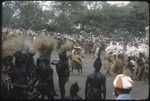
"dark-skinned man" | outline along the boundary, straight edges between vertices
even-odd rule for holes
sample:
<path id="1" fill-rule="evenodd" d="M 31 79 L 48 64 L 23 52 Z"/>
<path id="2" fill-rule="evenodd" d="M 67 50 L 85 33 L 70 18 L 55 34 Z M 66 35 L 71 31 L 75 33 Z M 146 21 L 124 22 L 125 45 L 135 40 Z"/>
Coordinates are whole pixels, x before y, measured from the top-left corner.
<path id="1" fill-rule="evenodd" d="M 93 67 L 94 65 L 95 72 L 89 75 L 88 76 L 86 81 L 85 90 L 85 99 L 92 100 L 98 100 L 105 99 L 106 93 L 106 78 L 100 71 L 102 65 L 100 57 L 100 52 L 101 50 L 99 49 L 98 55 L 95 61 Z"/>

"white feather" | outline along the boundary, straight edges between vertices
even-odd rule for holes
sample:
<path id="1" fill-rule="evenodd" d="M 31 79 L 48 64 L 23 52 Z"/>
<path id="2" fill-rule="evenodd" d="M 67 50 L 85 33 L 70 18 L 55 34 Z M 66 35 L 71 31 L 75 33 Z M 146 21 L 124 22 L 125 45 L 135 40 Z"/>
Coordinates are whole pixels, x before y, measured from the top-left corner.
<path id="1" fill-rule="evenodd" d="M 123 54 L 124 52 L 123 46 L 118 43 L 120 42 L 116 42 L 116 45 L 113 45 L 112 40 L 108 46 L 107 46 L 105 50 L 107 55 L 108 53 L 112 52 L 114 54 Z"/>
<path id="2" fill-rule="evenodd" d="M 138 51 L 139 53 L 143 53 L 146 57 L 149 57 L 149 49 L 148 45 L 144 44 L 140 44 L 142 45 L 138 46 Z"/>
<path id="3" fill-rule="evenodd" d="M 127 45 L 126 52 L 124 53 L 128 56 L 132 56 L 135 57 L 133 56 L 139 57 L 139 53 L 138 49 L 134 46 Z"/>

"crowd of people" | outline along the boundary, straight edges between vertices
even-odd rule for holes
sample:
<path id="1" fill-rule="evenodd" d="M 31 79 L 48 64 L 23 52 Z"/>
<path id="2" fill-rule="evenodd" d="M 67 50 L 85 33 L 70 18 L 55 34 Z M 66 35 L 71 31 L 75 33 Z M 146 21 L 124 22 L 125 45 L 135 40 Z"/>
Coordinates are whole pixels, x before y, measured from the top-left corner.
<path id="1" fill-rule="evenodd" d="M 56 33 L 49 33 L 45 31 L 33 32 L 35 31 L 29 30 L 27 31 L 23 29 L 17 30 L 9 29 L 5 28 L 7 29 L 3 29 L 2 44 L 3 47 L 2 52 L 2 97 L 6 99 L 29 99 L 30 96 L 32 100 L 33 99 L 44 99 L 46 96 L 49 99 L 55 99 L 55 96 L 59 96 L 58 95 L 55 90 L 53 76 L 53 70 L 50 65 L 55 65 L 58 77 L 61 99 L 106 99 L 106 77 L 108 76 L 100 72 L 101 68 L 105 68 L 108 74 L 115 73 L 116 77 L 113 82 L 114 86 L 114 94 L 117 99 L 130 99 L 130 93 L 132 89 L 133 85 L 133 80 L 142 80 L 149 79 L 149 57 L 148 50 L 149 52 L 148 42 L 144 42 L 144 40 L 134 40 L 131 42 L 125 42 L 122 38 L 120 41 L 116 41 L 101 35 L 100 36 L 88 35 L 90 36 L 76 34 L 72 35 Z M 80 89 L 77 82 L 73 83 L 70 88 L 70 95 L 66 97 L 65 85 L 69 79 L 70 73 L 70 66 L 73 72 L 74 68 L 82 71 L 83 64 L 82 59 L 84 58 L 83 54 L 91 55 L 96 59 L 93 65 L 95 72 L 88 75 L 85 84 L 85 98 L 80 97 L 77 93 Z M 51 61 L 51 51 L 57 51 L 59 56 L 59 60 Z M 101 53 L 103 50 L 105 55 L 103 60 L 101 58 Z"/>

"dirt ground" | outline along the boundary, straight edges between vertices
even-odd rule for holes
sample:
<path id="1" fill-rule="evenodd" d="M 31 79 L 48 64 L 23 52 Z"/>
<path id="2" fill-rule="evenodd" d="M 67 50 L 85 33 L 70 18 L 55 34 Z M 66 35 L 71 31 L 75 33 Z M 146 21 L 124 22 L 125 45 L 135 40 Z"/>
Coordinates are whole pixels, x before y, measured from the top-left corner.
<path id="1" fill-rule="evenodd" d="M 80 92 L 79 90 L 78 95 L 82 97 L 84 100 L 85 96 L 85 92 L 84 91 L 85 87 L 85 83 L 87 75 L 91 74 L 94 70 L 93 65 L 93 63 L 95 59 L 88 55 L 86 57 L 85 55 L 84 61 L 83 59 L 84 65 L 83 72 L 78 74 L 78 73 L 75 69 L 73 73 L 71 72 L 69 80 L 66 84 L 66 96 L 68 96 L 70 91 L 70 87 L 76 80 L 80 88 Z M 131 92 L 131 95 L 132 99 L 137 100 L 143 99 L 147 99 L 148 98 L 149 90 L 149 83 L 147 82 L 138 81 L 134 81 L 134 86 Z M 107 76 L 106 79 L 106 99 L 115 99 L 115 96 L 113 94 L 113 88 L 114 90 L 113 83 L 114 77 L 110 76 Z M 52 66 L 54 73 L 54 77 L 53 75 L 55 89 L 57 93 L 57 94 L 61 95 L 60 94 L 58 83 L 58 77 L 56 71 L 55 66 L 52 65 Z M 52 60 L 59 60 L 58 55 L 58 53 L 54 51 L 52 54 L 51 59 Z M 101 71 L 104 75 L 106 71 L 105 71 L 102 67 Z M 58 97 L 54 97 L 57 99 L 61 98 L 60 97 L 59 95 Z M 103 58 L 103 56 L 100 57 Z"/>

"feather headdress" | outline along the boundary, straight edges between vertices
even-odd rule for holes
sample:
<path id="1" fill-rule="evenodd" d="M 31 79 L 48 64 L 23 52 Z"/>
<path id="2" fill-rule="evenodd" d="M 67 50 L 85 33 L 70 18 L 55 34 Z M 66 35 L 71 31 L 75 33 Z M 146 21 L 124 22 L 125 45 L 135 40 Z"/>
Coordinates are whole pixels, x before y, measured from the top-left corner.
<path id="1" fill-rule="evenodd" d="M 73 42 L 68 41 L 62 46 L 61 50 L 63 51 L 67 51 L 65 52 L 70 51 L 72 50 L 74 46 Z"/>
<path id="2" fill-rule="evenodd" d="M 22 36 L 13 34 L 14 35 L 9 35 L 5 37 L 7 38 L 3 41 L 2 48 L 2 55 L 5 56 L 13 55 L 14 53 L 18 51 L 22 51 L 24 46 L 22 45 L 24 44 Z"/>
<path id="3" fill-rule="evenodd" d="M 115 44 L 114 46 L 111 41 L 110 44 L 106 47 L 105 52 L 106 50 L 106 54 L 113 52 L 111 53 L 116 54 L 123 54 L 124 52 L 123 46 L 121 45 L 117 42 L 116 46 Z"/>
<path id="4" fill-rule="evenodd" d="M 18 34 L 20 33 L 9 32 L 11 33 L 6 34 L 8 35 L 3 35 L 3 41 L 8 40 L 6 39 L 16 38 L 20 38 L 22 36 Z"/>
<path id="5" fill-rule="evenodd" d="M 133 57 L 136 56 L 134 57 L 139 57 L 139 53 L 137 47 L 129 45 L 128 46 L 127 44 L 126 49 L 125 55 Z"/>
<path id="6" fill-rule="evenodd" d="M 143 54 L 147 57 L 149 57 L 149 46 L 145 44 L 141 44 L 140 46 L 139 44 L 137 51 L 138 49 L 138 52 Z"/>
<path id="7" fill-rule="evenodd" d="M 54 47 L 54 41 L 55 41 L 52 37 L 48 36 L 40 36 L 36 38 L 33 42 L 33 46 L 34 50 L 39 52 L 40 54 L 40 56 L 49 57 L 50 57 L 52 51 Z"/>

